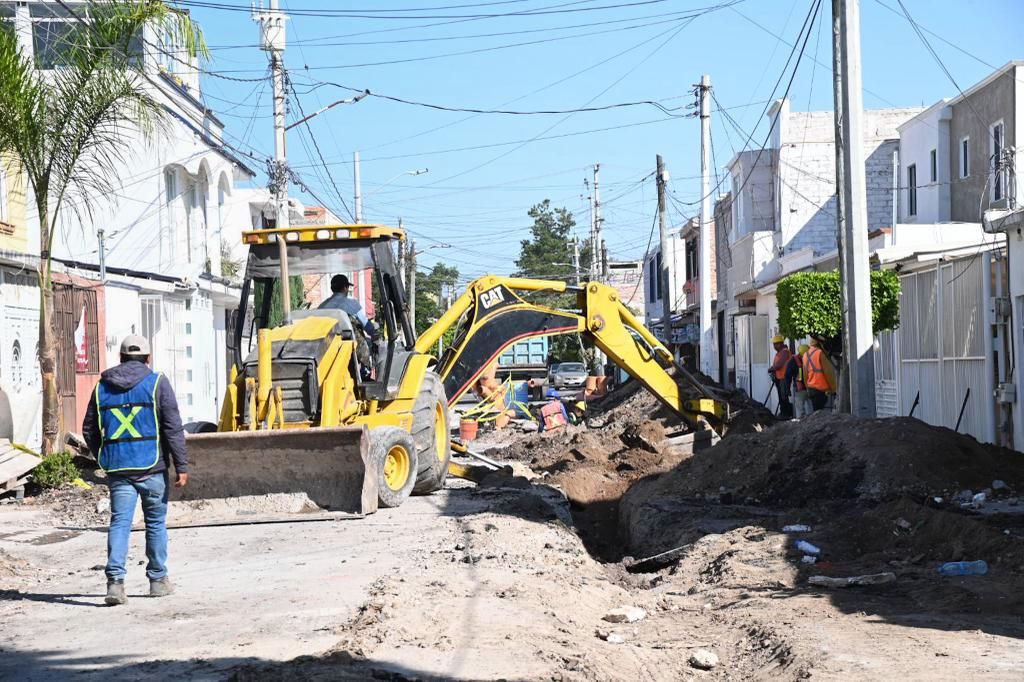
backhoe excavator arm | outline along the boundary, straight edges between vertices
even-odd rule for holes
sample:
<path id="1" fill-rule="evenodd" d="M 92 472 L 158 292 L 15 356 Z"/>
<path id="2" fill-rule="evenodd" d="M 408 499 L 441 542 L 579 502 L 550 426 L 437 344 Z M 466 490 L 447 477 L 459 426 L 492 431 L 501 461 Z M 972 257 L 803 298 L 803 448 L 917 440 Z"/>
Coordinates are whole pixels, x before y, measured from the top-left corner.
<path id="1" fill-rule="evenodd" d="M 443 316 L 420 336 L 416 344 L 417 351 L 428 354 L 444 333 L 460 321 L 454 341 L 439 359 L 436 370 L 444 382 L 449 403 L 453 404 L 510 345 L 527 338 L 575 333 L 588 336 L 613 362 L 639 381 L 663 403 L 680 416 L 694 429 L 699 429 L 704 419 L 719 431 L 726 417 L 726 404 L 715 398 L 716 391 L 676 364 L 672 355 L 635 317 L 619 299 L 618 292 L 612 287 L 594 282 L 571 288 L 563 282 L 492 276 L 476 279 Z M 526 301 L 515 292 L 573 293 L 576 297 L 576 310 L 558 310 Z M 676 373 L 681 375 L 682 383 L 677 382 Z"/>

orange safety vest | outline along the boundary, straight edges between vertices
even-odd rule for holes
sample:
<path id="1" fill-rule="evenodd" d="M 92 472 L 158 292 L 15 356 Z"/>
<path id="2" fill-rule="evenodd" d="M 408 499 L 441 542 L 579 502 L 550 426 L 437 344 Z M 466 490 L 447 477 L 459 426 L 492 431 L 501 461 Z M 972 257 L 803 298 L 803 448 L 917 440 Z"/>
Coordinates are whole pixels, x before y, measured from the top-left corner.
<path id="1" fill-rule="evenodd" d="M 781 381 L 785 379 L 786 366 L 788 363 L 790 356 L 790 352 L 788 348 L 783 348 L 777 352 L 774 360 L 773 365 L 777 367 L 774 372 L 775 378 Z"/>
<path id="2" fill-rule="evenodd" d="M 824 370 L 824 364 L 827 360 L 824 356 L 823 351 L 817 347 L 811 347 L 804 356 L 804 367 L 806 371 L 805 383 L 808 388 L 818 390 L 822 392 L 829 392 L 831 389 L 827 376 Z"/>

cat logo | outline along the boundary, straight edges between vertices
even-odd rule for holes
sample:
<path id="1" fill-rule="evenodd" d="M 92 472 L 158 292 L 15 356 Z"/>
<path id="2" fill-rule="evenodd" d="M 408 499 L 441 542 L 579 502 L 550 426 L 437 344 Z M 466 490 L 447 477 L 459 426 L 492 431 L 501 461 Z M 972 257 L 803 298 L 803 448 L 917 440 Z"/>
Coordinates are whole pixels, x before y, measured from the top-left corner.
<path id="1" fill-rule="evenodd" d="M 490 309 L 499 304 L 505 301 L 505 299 L 502 286 L 497 286 L 485 292 L 480 296 L 480 300 L 483 307 L 486 310 Z"/>

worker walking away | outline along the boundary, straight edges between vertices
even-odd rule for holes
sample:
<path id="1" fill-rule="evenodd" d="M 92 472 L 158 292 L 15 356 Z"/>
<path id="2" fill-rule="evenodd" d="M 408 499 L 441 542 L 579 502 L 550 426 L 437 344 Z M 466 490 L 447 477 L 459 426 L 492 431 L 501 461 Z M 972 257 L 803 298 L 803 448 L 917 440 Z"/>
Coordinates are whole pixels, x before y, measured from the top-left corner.
<path id="1" fill-rule="evenodd" d="M 796 353 L 792 357 L 787 367 L 787 383 L 793 387 L 793 397 L 794 417 L 798 419 L 804 417 L 809 416 L 812 411 L 806 388 L 803 363 L 805 354 L 810 347 L 806 344 L 800 344 Z"/>
<path id="2" fill-rule="evenodd" d="M 784 419 L 789 419 L 793 417 L 792 406 L 790 401 L 789 386 L 786 380 L 786 371 L 791 355 L 790 350 L 786 344 L 783 336 L 777 335 L 772 338 L 772 343 L 776 353 L 772 364 L 769 368 L 768 372 L 775 386 L 779 402 L 779 416 Z"/>
<path id="3" fill-rule="evenodd" d="M 828 395 L 836 392 L 836 380 L 835 369 L 827 355 L 822 349 L 820 340 L 811 338 L 810 345 L 803 358 L 803 364 L 806 388 L 813 411 L 817 411 L 825 408 L 828 402 Z"/>
<path id="4" fill-rule="evenodd" d="M 188 463 L 184 433 L 174 392 L 166 377 L 149 369 L 150 347 L 146 338 L 130 334 L 120 345 L 120 364 L 103 372 L 90 401 L 83 423 L 83 434 L 100 467 L 106 472 L 110 495 L 110 523 L 108 531 L 106 575 L 107 587 L 105 602 L 109 605 L 125 604 L 126 599 L 124 585 L 131 527 L 137 502 L 140 497 L 146 529 L 145 540 L 148 563 L 146 573 L 150 583 L 150 596 L 161 597 L 171 593 L 173 588 L 168 578 L 166 521 L 169 481 L 169 466 L 173 460 L 176 476 L 175 487 L 184 487 L 188 480 Z"/>

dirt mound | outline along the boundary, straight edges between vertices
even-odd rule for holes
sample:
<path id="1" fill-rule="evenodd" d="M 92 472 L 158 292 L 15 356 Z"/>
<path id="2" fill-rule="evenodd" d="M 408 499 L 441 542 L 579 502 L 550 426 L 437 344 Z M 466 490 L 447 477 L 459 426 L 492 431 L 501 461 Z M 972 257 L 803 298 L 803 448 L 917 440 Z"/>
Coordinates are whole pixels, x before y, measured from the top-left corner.
<path id="1" fill-rule="evenodd" d="M 799 422 L 780 423 L 768 432 L 729 436 L 713 448 L 700 452 L 646 489 L 645 496 L 706 497 L 727 493 L 735 499 L 777 506 L 798 507 L 817 501 L 863 498 L 877 500 L 898 495 L 947 496 L 965 489 L 977 491 L 991 486 L 994 480 L 1003 480 L 1010 489 L 1024 490 L 1024 458 L 1011 450 L 978 443 L 975 439 L 910 418 L 866 419 L 820 412 Z"/>
<path id="2" fill-rule="evenodd" d="M 638 382 L 632 381 L 619 388 L 602 401 L 592 405 L 589 419 L 593 425 L 623 428 L 630 425 L 638 425 L 648 421 L 655 421 L 664 424 L 681 425 L 681 420 Z M 730 390 L 718 385 L 706 377 L 701 378 L 719 394 L 720 398 L 729 405 L 729 416 L 725 431 L 730 434 L 761 432 L 776 423 L 774 415 L 760 403 L 752 400 L 742 390 Z"/>

